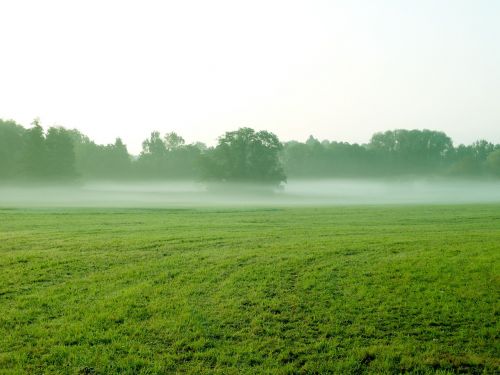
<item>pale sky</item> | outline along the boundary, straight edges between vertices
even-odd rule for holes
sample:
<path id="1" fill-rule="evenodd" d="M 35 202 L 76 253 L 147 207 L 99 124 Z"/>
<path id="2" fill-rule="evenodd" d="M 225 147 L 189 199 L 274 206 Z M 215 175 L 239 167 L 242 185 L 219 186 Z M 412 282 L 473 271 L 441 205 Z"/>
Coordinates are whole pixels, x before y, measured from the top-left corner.
<path id="1" fill-rule="evenodd" d="M 120 135 L 132 153 L 139 153 L 141 142 L 154 130 L 179 132 L 188 142 L 202 141 L 212 145 L 223 132 L 245 126 L 273 131 L 283 140 L 304 140 L 312 133 L 316 138 L 365 143 L 375 131 L 399 128 L 427 128 L 444 131 L 458 143 L 469 143 L 481 137 L 500 144 L 500 0 L 452 0 L 240 1 L 187 1 L 142 1 L 0 0 L 0 118 L 13 119 L 26 126 L 37 116 L 44 126 L 59 125 L 80 130 L 99 143 L 110 143 Z"/>

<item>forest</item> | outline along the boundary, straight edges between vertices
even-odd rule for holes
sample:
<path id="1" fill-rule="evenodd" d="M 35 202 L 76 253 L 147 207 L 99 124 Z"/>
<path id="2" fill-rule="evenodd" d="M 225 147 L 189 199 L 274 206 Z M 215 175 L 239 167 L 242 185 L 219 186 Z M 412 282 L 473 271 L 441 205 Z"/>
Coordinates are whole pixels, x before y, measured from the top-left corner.
<path id="1" fill-rule="evenodd" d="M 171 132 L 163 135 L 154 130 L 142 144 L 142 150 L 139 155 L 131 155 L 120 137 L 113 144 L 99 145 L 76 129 L 67 129 L 63 127 L 50 127 L 45 131 L 37 118 L 28 129 L 13 120 L 0 120 L 0 182 L 120 180 L 204 180 L 253 182 L 277 184 L 286 182 L 287 178 L 378 178 L 395 176 L 500 177 L 500 144 L 494 144 L 482 139 L 468 145 L 454 145 L 452 139 L 443 132 L 431 130 L 409 130 L 399 129 L 376 133 L 367 144 L 319 140 L 311 136 L 304 142 L 294 141 L 282 142 L 271 132 L 242 128 L 219 136 L 217 145 L 209 147 L 200 142 L 189 144 L 178 134 Z"/>

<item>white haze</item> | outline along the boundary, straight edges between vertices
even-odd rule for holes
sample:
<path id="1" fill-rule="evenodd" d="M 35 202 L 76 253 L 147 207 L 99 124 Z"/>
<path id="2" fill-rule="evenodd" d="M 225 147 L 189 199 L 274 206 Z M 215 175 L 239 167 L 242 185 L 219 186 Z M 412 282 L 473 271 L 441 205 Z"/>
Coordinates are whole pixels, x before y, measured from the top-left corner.
<path id="1" fill-rule="evenodd" d="M 97 0 L 77 1 L 55 0 L 0 0 L 0 42 L 2 57 L 0 61 L 0 118 L 12 118 L 27 126 L 38 116 L 44 126 L 60 125 L 78 129 L 98 143 L 112 143 L 119 135 L 134 155 L 141 151 L 141 143 L 153 129 L 163 133 L 176 131 L 189 142 L 200 141 L 213 145 L 219 135 L 242 126 L 273 131 L 283 140 L 305 140 L 311 134 L 319 138 L 362 143 L 368 142 L 373 132 L 397 128 L 427 128 L 445 131 L 457 143 L 469 143 L 483 138 L 499 144 L 500 103 L 500 0 L 315 0 L 256 0 L 252 1 L 204 0 L 167 1 L 157 0 Z"/>
<path id="2" fill-rule="evenodd" d="M 204 184 L 188 182 L 90 183 L 79 186 L 40 186 L 36 187 L 18 186 L 0 186 L 0 207 L 93 207 L 138 208 L 174 208 L 268 206 L 312 206 L 402 204 L 454 204 L 477 203 L 500 203 L 500 180 L 482 181 L 447 180 L 363 180 L 335 179 L 311 181 L 292 180 L 282 188 L 271 192 L 262 187 L 245 185 L 221 186 L 212 186 L 208 189 Z"/>

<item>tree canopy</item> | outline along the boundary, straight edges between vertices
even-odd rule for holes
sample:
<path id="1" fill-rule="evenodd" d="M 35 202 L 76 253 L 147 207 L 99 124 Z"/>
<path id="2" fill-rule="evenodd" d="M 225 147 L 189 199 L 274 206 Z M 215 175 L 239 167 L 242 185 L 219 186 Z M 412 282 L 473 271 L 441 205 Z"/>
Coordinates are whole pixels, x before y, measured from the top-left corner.
<path id="1" fill-rule="evenodd" d="M 283 146 L 276 135 L 267 131 L 261 131 L 257 132 L 249 127 L 241 128 L 236 131 L 226 132 L 219 140 L 217 146 L 204 154 L 202 165 L 204 177 L 209 180 L 228 182 L 253 182 L 267 184 L 278 185 L 282 182 L 286 182 L 286 178 L 280 156 Z"/>
<path id="2" fill-rule="evenodd" d="M 46 181 L 147 179 L 152 180 L 202 180 L 224 182 L 253 182 L 263 184 L 278 185 L 290 178 L 377 177 L 398 176 L 425 176 L 500 177 L 500 145 L 483 140 L 479 140 L 469 145 L 454 146 L 452 140 L 442 132 L 430 130 L 409 130 L 399 129 L 375 133 L 367 144 L 319 140 L 311 135 L 305 142 L 291 141 L 282 144 L 276 135 L 267 131 L 256 131 L 247 127 L 225 133 L 212 148 L 198 142 L 188 144 L 181 135 L 171 132 L 164 134 L 154 130 L 143 142 L 141 153 L 136 156 L 130 155 L 124 142 L 118 137 L 112 144 L 99 145 L 77 130 L 58 126 L 50 127 L 45 131 L 39 120 L 35 119 L 28 129 L 13 121 L 0 119 L 0 182 L 30 180 Z"/>

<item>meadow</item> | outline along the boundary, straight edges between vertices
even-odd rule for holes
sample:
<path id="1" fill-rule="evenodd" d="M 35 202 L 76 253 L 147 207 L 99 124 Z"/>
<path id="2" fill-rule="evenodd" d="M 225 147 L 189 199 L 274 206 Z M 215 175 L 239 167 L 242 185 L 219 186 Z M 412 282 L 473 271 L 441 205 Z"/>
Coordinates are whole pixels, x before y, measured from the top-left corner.
<path id="1" fill-rule="evenodd" d="M 271 373 L 327 373 L 350 374 L 375 373 L 452 373 L 491 374 L 500 372 L 499 324 L 500 276 L 500 204 L 463 204 L 459 205 L 391 205 L 379 206 L 192 208 L 186 209 L 96 208 L 0 208 L 0 374 L 60 374 Z"/>

